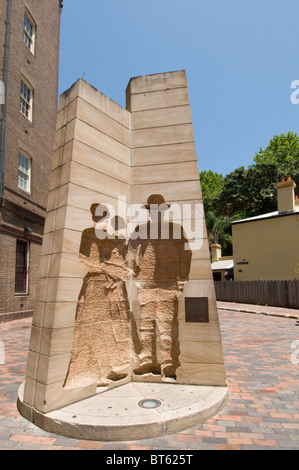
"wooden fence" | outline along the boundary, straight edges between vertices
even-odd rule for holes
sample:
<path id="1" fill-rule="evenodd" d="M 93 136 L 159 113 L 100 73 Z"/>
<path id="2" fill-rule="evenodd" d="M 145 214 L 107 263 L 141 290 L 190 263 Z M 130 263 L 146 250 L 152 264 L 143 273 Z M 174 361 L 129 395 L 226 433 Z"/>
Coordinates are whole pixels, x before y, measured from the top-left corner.
<path id="1" fill-rule="evenodd" d="M 299 280 L 294 280 L 292 281 L 216 281 L 215 283 L 216 297 L 218 301 L 242 303 L 257 305 L 263 305 L 287 308 L 299 309 Z"/>

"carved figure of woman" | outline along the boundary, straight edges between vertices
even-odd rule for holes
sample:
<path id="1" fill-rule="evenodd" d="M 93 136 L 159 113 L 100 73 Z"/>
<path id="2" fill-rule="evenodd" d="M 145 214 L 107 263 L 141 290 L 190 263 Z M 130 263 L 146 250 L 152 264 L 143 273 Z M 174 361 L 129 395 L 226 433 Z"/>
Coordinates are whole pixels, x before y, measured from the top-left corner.
<path id="1" fill-rule="evenodd" d="M 95 384 L 99 386 L 108 386 L 111 382 L 122 380 L 129 374 L 130 360 L 130 312 L 125 280 L 128 278 L 130 270 L 126 266 L 128 243 L 120 225 L 120 218 L 114 221 L 116 225 L 114 237 L 98 237 L 98 231 L 107 232 L 107 211 L 102 211 L 104 216 L 97 218 L 95 214 L 98 204 L 93 204 L 91 208 L 94 226 L 85 230 L 82 234 L 80 250 L 80 258 L 87 268 L 88 272 L 84 279 L 78 301 L 74 332 L 73 346 L 65 388 L 75 388 Z"/>

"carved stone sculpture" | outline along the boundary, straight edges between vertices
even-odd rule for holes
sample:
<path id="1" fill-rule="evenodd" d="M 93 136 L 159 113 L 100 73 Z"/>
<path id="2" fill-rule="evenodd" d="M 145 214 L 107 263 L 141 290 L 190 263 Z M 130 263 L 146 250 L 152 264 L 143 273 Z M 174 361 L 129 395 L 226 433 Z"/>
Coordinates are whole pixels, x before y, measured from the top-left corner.
<path id="1" fill-rule="evenodd" d="M 152 382 L 226 387 L 221 337 L 204 215 L 186 75 L 184 71 L 132 78 L 127 88 L 127 108 L 123 108 L 81 79 L 60 97 L 54 153 L 40 268 L 40 278 L 33 319 L 27 370 L 22 400 L 27 414 L 33 410 L 46 413 L 131 382 Z"/>

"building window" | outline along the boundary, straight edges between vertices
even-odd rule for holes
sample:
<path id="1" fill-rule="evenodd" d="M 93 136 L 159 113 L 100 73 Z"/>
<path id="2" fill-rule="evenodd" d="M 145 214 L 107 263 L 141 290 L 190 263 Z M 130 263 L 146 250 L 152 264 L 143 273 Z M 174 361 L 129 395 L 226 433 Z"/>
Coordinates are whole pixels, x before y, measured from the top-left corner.
<path id="1" fill-rule="evenodd" d="M 24 23 L 23 38 L 25 44 L 32 53 L 33 54 L 34 54 L 35 46 L 35 32 L 36 28 L 35 23 L 32 18 L 28 11 L 25 11 L 24 19 Z"/>
<path id="2" fill-rule="evenodd" d="M 25 191 L 30 193 L 31 191 L 31 158 L 27 156 L 26 157 L 23 153 L 19 153 L 18 168 L 18 187 Z"/>
<path id="3" fill-rule="evenodd" d="M 28 295 L 28 278 L 29 256 L 29 242 L 21 240 L 17 240 L 16 249 L 16 257 L 15 280 L 15 294 L 23 294 Z"/>
<path id="4" fill-rule="evenodd" d="M 33 90 L 30 86 L 28 82 L 21 80 L 20 101 L 20 109 L 21 113 L 25 116 L 31 121 L 32 121 L 32 112 L 33 94 Z"/>

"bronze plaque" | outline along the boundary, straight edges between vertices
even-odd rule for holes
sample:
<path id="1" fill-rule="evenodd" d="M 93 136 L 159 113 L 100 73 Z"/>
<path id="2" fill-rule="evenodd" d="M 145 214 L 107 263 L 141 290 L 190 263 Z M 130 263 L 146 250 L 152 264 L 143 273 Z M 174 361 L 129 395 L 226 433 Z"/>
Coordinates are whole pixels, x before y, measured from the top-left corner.
<path id="1" fill-rule="evenodd" d="M 208 298 L 185 298 L 185 315 L 186 323 L 209 323 L 209 313 Z"/>

